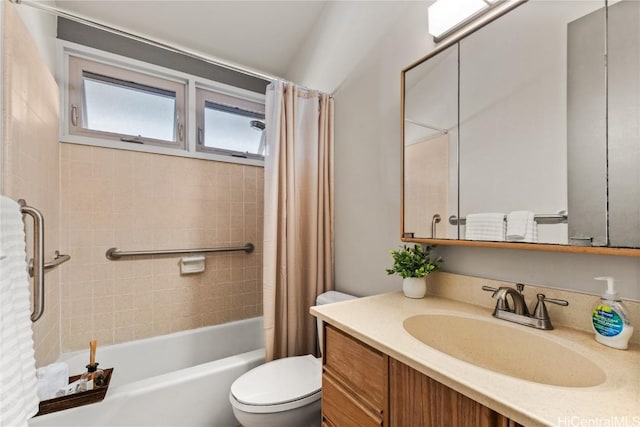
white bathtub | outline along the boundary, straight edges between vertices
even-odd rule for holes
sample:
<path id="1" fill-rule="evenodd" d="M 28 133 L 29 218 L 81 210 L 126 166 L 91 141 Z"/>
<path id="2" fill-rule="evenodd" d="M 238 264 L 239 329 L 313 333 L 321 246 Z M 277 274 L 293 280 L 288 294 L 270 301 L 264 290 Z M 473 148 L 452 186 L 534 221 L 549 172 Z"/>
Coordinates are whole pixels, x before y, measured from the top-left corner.
<path id="1" fill-rule="evenodd" d="M 233 415 L 228 396 L 231 383 L 243 373 L 264 362 L 263 319 L 259 317 L 110 346 L 98 347 L 96 358 L 102 368 L 114 367 L 114 371 L 106 398 L 102 402 L 33 418 L 28 424 L 33 427 L 46 426 L 185 426 L 234 427 L 238 425 Z M 68 362 L 72 374 L 83 372 L 88 361 L 88 351 L 63 354 L 59 360 Z"/>

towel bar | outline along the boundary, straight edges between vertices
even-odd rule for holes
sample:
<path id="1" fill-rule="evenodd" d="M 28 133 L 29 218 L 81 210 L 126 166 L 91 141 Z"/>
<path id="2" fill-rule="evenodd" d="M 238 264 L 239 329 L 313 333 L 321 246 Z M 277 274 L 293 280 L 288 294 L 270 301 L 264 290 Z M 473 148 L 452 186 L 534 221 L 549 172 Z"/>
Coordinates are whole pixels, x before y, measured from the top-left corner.
<path id="1" fill-rule="evenodd" d="M 562 210 L 555 214 L 534 214 L 534 220 L 539 224 L 551 224 L 568 223 L 568 215 L 566 211 Z M 451 215 L 449 218 L 449 223 L 452 225 L 466 225 L 466 217 L 461 217 L 459 218 L 455 215 Z M 506 214 L 505 219 L 506 221 Z"/>

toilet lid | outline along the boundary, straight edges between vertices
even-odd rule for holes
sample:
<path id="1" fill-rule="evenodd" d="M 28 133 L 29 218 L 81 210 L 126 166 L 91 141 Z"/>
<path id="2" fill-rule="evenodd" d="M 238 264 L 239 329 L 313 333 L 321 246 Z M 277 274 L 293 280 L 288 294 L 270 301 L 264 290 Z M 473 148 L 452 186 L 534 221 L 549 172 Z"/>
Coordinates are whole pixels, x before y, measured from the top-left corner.
<path id="1" fill-rule="evenodd" d="M 301 399 L 321 391 L 322 375 L 321 360 L 310 355 L 279 359 L 262 365 L 244 374 L 231 385 L 231 393 L 239 402 L 250 405 L 277 405 Z"/>

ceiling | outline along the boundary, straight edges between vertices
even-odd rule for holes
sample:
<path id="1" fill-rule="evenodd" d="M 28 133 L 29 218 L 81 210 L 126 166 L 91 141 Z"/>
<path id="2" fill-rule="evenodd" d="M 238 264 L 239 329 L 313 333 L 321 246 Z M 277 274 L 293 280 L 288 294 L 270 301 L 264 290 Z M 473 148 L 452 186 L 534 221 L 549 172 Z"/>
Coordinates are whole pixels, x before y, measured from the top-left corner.
<path id="1" fill-rule="evenodd" d="M 414 1 L 394 0 L 179 0 L 56 0 L 57 7 L 83 17 L 138 35 L 268 75 L 284 78 L 305 86 L 332 93 L 336 90 L 368 52 L 372 50 L 409 4 Z"/>
<path id="2" fill-rule="evenodd" d="M 150 1 L 130 0 L 57 0 L 58 7 L 91 19 L 160 41 L 277 76 L 285 76 L 292 61 L 314 26 L 327 2 L 323 0 L 295 1 L 205 1 L 177 0 Z"/>

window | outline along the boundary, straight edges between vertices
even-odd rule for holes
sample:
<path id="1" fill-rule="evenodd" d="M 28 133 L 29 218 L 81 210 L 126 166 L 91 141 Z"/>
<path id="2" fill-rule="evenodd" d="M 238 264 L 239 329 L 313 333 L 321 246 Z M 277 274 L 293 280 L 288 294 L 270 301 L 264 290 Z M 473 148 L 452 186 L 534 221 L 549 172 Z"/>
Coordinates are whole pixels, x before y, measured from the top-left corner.
<path id="1" fill-rule="evenodd" d="M 69 57 L 69 88 L 70 112 L 69 129 L 71 134 L 118 140 L 126 143 L 147 144 L 181 148 L 185 148 L 185 83 L 177 82 L 76 57 Z"/>
<path id="2" fill-rule="evenodd" d="M 61 142 L 89 145 L 125 150 L 260 166 L 264 166 L 265 120 L 265 94 L 218 82 L 201 77 L 65 41 L 59 40 L 59 72 L 61 89 Z"/>
<path id="3" fill-rule="evenodd" d="M 265 122 L 264 105 L 251 101 L 201 88 L 197 88 L 197 151 L 208 152 L 255 159 L 264 159 Z"/>

